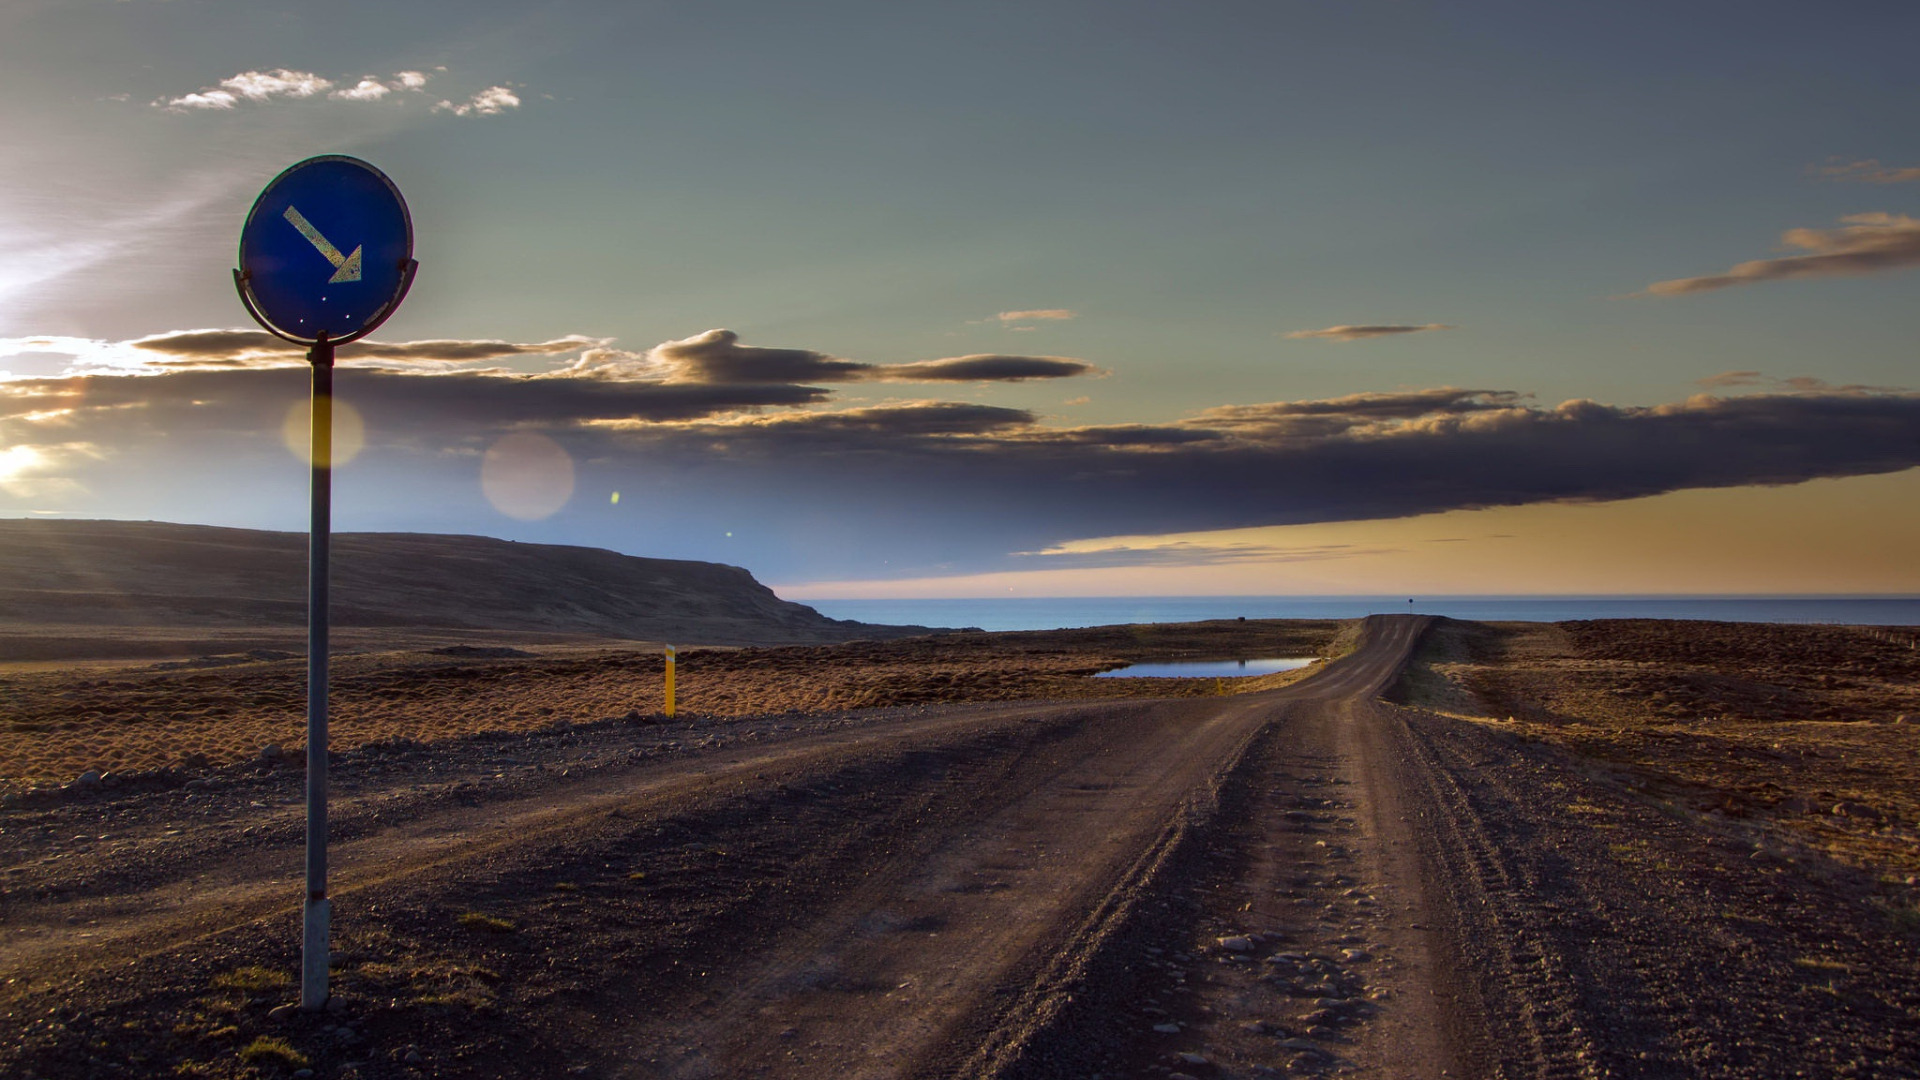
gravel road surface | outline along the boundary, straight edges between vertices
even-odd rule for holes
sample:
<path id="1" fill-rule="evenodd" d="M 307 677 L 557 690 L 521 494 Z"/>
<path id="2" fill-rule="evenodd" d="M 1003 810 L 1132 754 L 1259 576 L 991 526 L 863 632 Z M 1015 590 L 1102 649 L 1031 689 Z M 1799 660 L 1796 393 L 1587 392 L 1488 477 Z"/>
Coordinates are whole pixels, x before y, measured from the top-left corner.
<path id="1" fill-rule="evenodd" d="M 398 745 L 347 754 L 338 766 L 333 851 L 335 1004 L 318 1015 L 293 1011 L 301 837 L 298 772 L 267 767 L 186 788 L 7 812 L 0 824 L 0 1073 L 10 1076 L 633 1077 L 1326 1077 L 1917 1076 L 1914 938 L 1837 895 L 1842 886 L 1791 872 L 1650 808 L 1546 749 L 1383 700 L 1429 624 L 1412 616 L 1369 619 L 1353 651 L 1285 689 L 1220 697 L 939 706 L 689 724 L 605 723 L 430 747 Z"/>

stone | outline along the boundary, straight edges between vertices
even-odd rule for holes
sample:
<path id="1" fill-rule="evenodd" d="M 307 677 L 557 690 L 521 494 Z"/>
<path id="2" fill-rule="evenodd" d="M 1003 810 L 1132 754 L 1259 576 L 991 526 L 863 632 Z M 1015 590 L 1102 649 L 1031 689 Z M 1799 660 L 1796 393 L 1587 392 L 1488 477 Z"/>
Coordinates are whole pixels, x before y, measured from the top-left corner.
<path id="1" fill-rule="evenodd" d="M 1179 1033 L 1181 1029 L 1179 1024 L 1170 1022 L 1153 1025 L 1152 1031 L 1163 1034 L 1175 1034 Z"/>
<path id="2" fill-rule="evenodd" d="M 1194 1066 L 1205 1066 L 1209 1064 L 1209 1060 L 1202 1054 L 1189 1051 L 1179 1053 L 1174 1056 L 1184 1064 Z"/>
<path id="3" fill-rule="evenodd" d="M 88 770 L 81 773 L 73 782 L 73 787 L 79 791 L 88 792 L 98 791 L 103 785 L 101 773 L 94 770 Z"/>
<path id="4" fill-rule="evenodd" d="M 1365 949 L 1356 947 L 1343 949 L 1341 955 L 1343 960 L 1348 963 L 1362 963 L 1371 959 L 1371 954 Z"/>
<path id="5" fill-rule="evenodd" d="M 1251 938 L 1243 935 L 1230 935 L 1217 938 L 1216 945 L 1220 948 L 1229 952 L 1240 953 L 1251 951 L 1254 947 L 1254 943 Z"/>
<path id="6" fill-rule="evenodd" d="M 277 762 L 284 756 L 284 752 L 279 745 L 270 743 L 260 747 L 257 753 L 257 760 L 264 762 Z"/>

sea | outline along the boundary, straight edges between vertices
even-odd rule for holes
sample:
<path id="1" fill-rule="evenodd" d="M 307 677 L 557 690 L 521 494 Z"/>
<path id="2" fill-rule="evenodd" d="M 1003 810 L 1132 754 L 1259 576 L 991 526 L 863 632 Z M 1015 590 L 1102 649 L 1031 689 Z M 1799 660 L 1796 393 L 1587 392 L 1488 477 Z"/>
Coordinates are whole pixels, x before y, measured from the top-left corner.
<path id="1" fill-rule="evenodd" d="M 803 602 L 830 617 L 872 623 L 991 630 L 1041 630 L 1123 624 L 1174 623 L 1217 619 L 1345 619 L 1380 613 L 1421 613 L 1469 620 L 1550 622 L 1592 619 L 1645 618 L 1755 622 L 1920 626 L 1920 597 L 1912 596 L 1606 596 L 1341 596 L 1319 597 L 1261 596 L 878 599 L 811 599 Z"/>

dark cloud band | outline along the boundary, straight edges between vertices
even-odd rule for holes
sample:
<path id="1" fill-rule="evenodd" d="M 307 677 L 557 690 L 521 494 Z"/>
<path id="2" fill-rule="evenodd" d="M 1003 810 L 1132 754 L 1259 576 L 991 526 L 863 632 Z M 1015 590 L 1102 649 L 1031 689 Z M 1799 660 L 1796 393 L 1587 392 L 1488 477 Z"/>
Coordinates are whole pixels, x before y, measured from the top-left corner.
<path id="1" fill-rule="evenodd" d="M 551 436 L 577 464 L 580 490 L 625 491 L 621 513 L 651 507 L 643 519 L 580 505 L 552 519 L 553 538 L 684 557 L 718 557 L 691 538 L 737 531 L 747 537 L 724 556 L 780 578 L 962 571 L 1021 565 L 1008 553 L 1040 551 L 1085 538 L 1194 532 L 1254 526 L 1388 518 L 1455 509 L 1630 498 L 1692 488 L 1791 483 L 1920 467 L 1920 395 L 1782 379 L 1765 392 L 1631 408 L 1578 399 L 1547 408 L 1514 391 L 1454 387 L 1217 407 L 1168 423 L 1054 427 L 1024 409 L 939 400 L 831 410 L 829 390 L 796 382 L 533 376 L 470 372 L 423 375 L 368 368 L 340 373 L 336 391 L 364 417 L 369 450 L 341 475 L 384 493 L 358 527 L 474 530 L 493 518 L 472 479 L 477 452 L 508 433 L 533 430 Z M 298 509 L 298 468 L 274 447 L 280 421 L 305 398 L 305 374 L 295 367 L 20 380 L 0 384 L 0 443 L 41 448 L 48 473 L 128 507 L 155 491 L 225 493 L 257 484 Z M 820 359 L 802 350 L 765 350 L 731 372 L 796 376 Z M 1718 381 L 1736 387 L 1755 377 L 1740 371 Z"/>
<path id="2" fill-rule="evenodd" d="M 715 329 L 687 339 L 665 343 L 652 350 L 649 357 L 677 380 L 716 383 L 785 382 L 789 383 L 1018 381 L 1070 377 L 1093 373 L 1097 369 L 1083 361 L 1064 357 L 980 354 L 901 364 L 874 364 L 842 359 L 810 350 L 742 345 L 733 330 Z"/>

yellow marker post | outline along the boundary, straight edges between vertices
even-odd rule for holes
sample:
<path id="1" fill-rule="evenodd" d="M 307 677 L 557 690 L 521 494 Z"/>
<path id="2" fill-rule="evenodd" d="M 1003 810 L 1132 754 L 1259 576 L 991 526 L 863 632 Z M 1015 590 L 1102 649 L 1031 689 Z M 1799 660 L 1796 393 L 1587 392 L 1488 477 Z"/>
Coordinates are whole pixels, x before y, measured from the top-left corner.
<path id="1" fill-rule="evenodd" d="M 665 649 L 664 708 L 664 714 L 669 718 L 675 717 L 675 709 L 676 649 L 669 645 Z"/>

